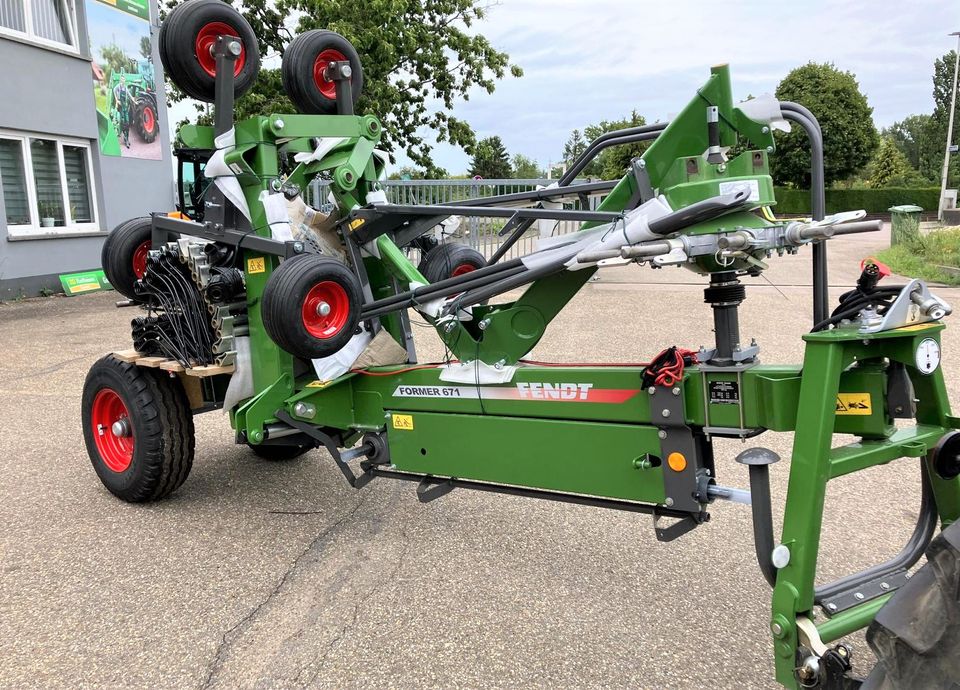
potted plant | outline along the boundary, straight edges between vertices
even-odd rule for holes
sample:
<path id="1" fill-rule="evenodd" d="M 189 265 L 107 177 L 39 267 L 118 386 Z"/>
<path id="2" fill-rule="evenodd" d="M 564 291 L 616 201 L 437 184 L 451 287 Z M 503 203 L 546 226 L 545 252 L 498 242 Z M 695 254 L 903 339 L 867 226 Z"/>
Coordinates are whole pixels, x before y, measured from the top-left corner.
<path id="1" fill-rule="evenodd" d="M 50 228 L 55 226 L 56 204 L 49 202 L 40 202 L 39 206 L 41 218 L 41 227 Z"/>

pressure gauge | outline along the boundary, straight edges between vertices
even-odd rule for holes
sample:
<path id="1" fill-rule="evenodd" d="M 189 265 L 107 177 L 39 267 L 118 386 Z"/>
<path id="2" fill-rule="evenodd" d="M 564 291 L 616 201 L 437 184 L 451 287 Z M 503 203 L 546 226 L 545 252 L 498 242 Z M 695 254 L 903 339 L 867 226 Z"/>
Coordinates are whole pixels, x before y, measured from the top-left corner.
<path id="1" fill-rule="evenodd" d="M 937 369 L 940 363 L 941 356 L 940 347 L 936 340 L 929 338 L 921 340 L 916 350 L 915 357 L 916 368 L 923 374 L 931 374 Z"/>

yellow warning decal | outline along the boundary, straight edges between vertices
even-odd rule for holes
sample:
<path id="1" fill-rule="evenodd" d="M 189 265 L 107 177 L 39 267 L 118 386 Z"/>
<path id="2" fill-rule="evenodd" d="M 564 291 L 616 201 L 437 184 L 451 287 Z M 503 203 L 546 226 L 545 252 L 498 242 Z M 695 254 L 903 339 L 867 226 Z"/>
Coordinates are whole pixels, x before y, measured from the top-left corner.
<path id="1" fill-rule="evenodd" d="M 392 424 L 394 429 L 401 430 L 414 430 L 414 421 L 412 415 L 394 414 L 392 416 Z"/>
<path id="2" fill-rule="evenodd" d="M 900 331 L 911 331 L 926 330 L 932 328 L 938 324 L 934 322 L 925 322 L 927 323 L 916 324 L 900 327 L 893 330 Z"/>
<path id="3" fill-rule="evenodd" d="M 355 230 L 364 224 L 365 220 L 362 218 L 357 218 L 350 222 L 349 226 L 351 230 Z"/>
<path id="4" fill-rule="evenodd" d="M 254 257 L 247 260 L 247 274 L 256 274 L 265 272 L 265 261 L 263 257 Z"/>
<path id="5" fill-rule="evenodd" d="M 872 414 L 872 403 L 870 393 L 838 393 L 836 401 L 836 415 L 856 415 L 867 416 Z"/>
<path id="6" fill-rule="evenodd" d="M 309 383 L 304 387 L 309 388 L 324 388 L 331 382 L 327 381 L 316 380 Z"/>

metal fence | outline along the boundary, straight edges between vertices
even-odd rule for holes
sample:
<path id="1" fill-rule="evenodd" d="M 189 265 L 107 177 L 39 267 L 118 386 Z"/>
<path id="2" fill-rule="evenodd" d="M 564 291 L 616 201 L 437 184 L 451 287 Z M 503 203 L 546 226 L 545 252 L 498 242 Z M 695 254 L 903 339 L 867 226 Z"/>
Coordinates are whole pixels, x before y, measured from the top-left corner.
<path id="1" fill-rule="evenodd" d="M 557 182 L 549 179 L 491 179 L 487 180 L 456 179 L 452 180 L 387 180 L 381 183 L 389 203 L 412 205 L 441 205 L 476 198 L 482 198 L 534 190 Z M 432 230 L 438 239 L 463 243 L 476 249 L 489 258 L 504 240 L 498 234 L 506 221 L 502 218 L 470 218 L 454 216 Z M 505 257 L 512 258 L 532 252 L 539 237 L 565 234 L 579 230 L 580 223 L 569 221 L 537 221 L 509 251 Z M 310 197 L 312 205 L 323 210 L 328 198 L 329 181 L 314 180 Z M 595 196 L 587 198 L 587 206 L 594 209 L 602 197 Z M 566 209 L 583 209 L 582 201 L 563 204 Z"/>

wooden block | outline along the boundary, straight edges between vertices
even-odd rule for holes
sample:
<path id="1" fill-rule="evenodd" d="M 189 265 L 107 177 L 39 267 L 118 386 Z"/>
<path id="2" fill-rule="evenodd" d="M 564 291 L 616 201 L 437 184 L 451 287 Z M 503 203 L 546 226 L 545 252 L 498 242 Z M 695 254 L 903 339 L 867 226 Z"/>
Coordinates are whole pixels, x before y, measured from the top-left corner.
<path id="1" fill-rule="evenodd" d="M 169 361 L 166 357 L 142 357 L 136 360 L 136 364 L 139 366 L 154 368 L 158 367 L 162 364 Z"/>
<path id="2" fill-rule="evenodd" d="M 182 364 L 174 360 L 167 360 L 159 365 L 159 368 L 162 370 L 179 373 L 184 371 L 185 369 Z"/>
<path id="3" fill-rule="evenodd" d="M 205 377 L 223 374 L 232 374 L 235 369 L 234 365 L 225 366 L 207 365 L 208 366 L 192 367 L 185 370 L 186 375 L 196 377 Z"/>
<path id="4" fill-rule="evenodd" d="M 185 372 L 181 372 L 179 375 L 180 380 L 183 385 L 191 410 L 196 410 L 204 407 L 203 385 L 201 379 L 197 377 L 190 377 L 185 375 Z"/>
<path id="5" fill-rule="evenodd" d="M 133 348 L 129 350 L 119 351 L 113 353 L 113 357 L 123 362 L 132 363 L 144 356 Z"/>

